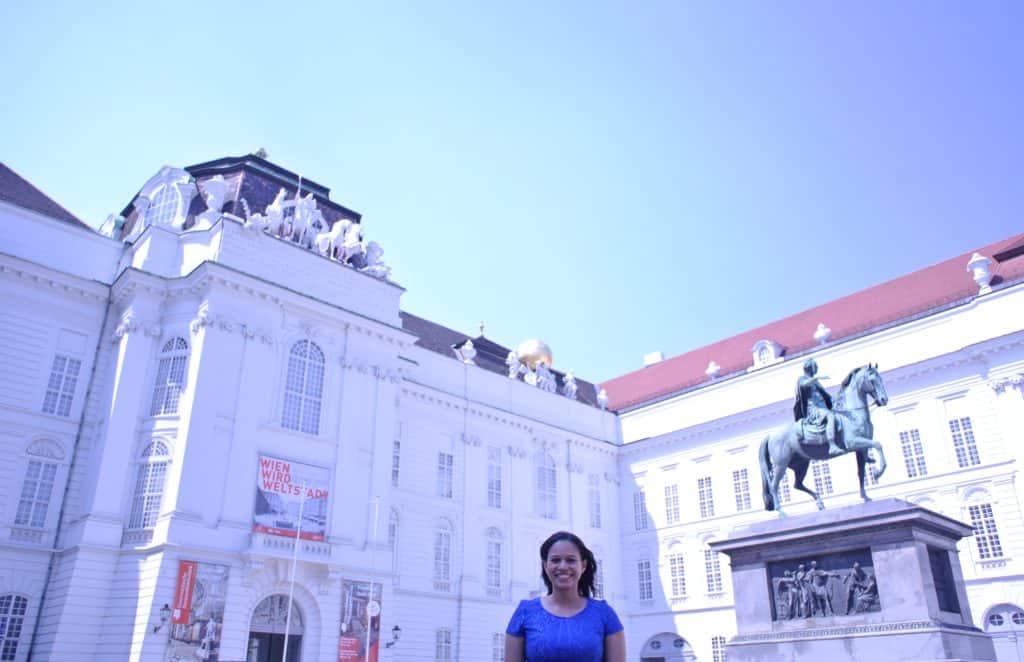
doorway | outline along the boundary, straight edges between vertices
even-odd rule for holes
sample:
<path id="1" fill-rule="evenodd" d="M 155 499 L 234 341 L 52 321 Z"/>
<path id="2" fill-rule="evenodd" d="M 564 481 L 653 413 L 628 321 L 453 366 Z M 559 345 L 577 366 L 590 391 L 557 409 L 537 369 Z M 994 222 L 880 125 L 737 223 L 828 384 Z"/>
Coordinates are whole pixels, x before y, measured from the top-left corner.
<path id="1" fill-rule="evenodd" d="M 247 650 L 247 662 L 280 662 L 283 658 L 285 646 L 285 629 L 288 631 L 287 643 L 288 649 L 286 662 L 301 662 L 301 655 L 304 626 L 301 612 L 296 604 L 292 602 L 290 623 L 287 618 L 288 596 L 276 594 L 267 597 L 254 609 L 251 620 Z"/>

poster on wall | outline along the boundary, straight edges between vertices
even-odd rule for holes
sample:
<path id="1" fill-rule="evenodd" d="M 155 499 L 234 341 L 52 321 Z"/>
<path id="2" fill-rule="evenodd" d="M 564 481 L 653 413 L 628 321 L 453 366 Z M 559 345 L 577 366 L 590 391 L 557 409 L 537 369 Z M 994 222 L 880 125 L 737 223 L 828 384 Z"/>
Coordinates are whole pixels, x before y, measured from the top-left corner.
<path id="1" fill-rule="evenodd" d="M 372 599 L 370 592 L 370 583 L 365 581 L 342 580 L 342 607 L 341 630 L 339 639 L 338 662 L 378 662 L 382 584 L 373 582 Z"/>
<path id="2" fill-rule="evenodd" d="M 165 662 L 177 662 L 201 660 L 209 662 L 216 662 L 219 658 L 219 653 L 226 596 L 229 567 L 224 565 L 182 560 L 179 565 L 173 600 L 168 644 Z"/>
<path id="3" fill-rule="evenodd" d="M 320 541 L 325 539 L 327 516 L 327 501 L 330 475 L 328 469 L 260 454 L 259 461 L 253 531 L 257 532 L 294 538 L 298 529 L 302 539 Z M 299 523 L 300 509 L 302 513 L 301 529 Z"/>

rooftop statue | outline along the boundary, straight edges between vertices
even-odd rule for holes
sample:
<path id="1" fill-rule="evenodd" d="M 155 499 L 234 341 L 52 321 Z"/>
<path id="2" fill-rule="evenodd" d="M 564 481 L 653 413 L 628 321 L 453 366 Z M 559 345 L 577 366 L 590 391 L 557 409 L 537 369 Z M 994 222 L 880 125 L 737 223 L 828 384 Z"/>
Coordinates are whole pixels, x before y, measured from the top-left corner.
<path id="1" fill-rule="evenodd" d="M 555 393 L 557 389 L 556 379 L 554 375 L 545 363 L 539 362 L 536 367 L 537 385 L 540 389 L 551 393 Z"/>
<path id="2" fill-rule="evenodd" d="M 365 256 L 366 266 L 361 269 L 361 271 L 377 278 L 384 279 L 388 277 L 391 272 L 391 268 L 383 261 L 382 256 L 384 251 L 377 241 L 370 241 L 366 243 L 365 252 Z"/>
<path id="3" fill-rule="evenodd" d="M 201 182 L 198 186 L 202 194 L 207 207 L 207 210 L 196 216 L 195 221 L 191 229 L 199 230 L 208 229 L 219 219 L 228 194 L 228 184 L 222 175 L 217 175 L 209 179 Z"/>
<path id="4" fill-rule="evenodd" d="M 565 374 L 562 392 L 568 398 L 575 400 L 577 395 L 578 386 L 573 371 L 570 370 Z"/>
<path id="5" fill-rule="evenodd" d="M 798 381 L 794 416 L 798 419 L 781 430 L 772 431 L 761 443 L 759 453 L 765 510 L 777 510 L 780 516 L 785 516 L 779 496 L 779 486 L 787 468 L 793 470 L 795 488 L 812 496 L 820 511 L 825 507 L 819 495 L 803 483 L 812 460 L 826 460 L 851 452 L 856 453 L 861 498 L 866 501 L 870 500 L 865 492 L 866 465 L 873 461 L 869 456 L 869 450 L 875 450 L 880 461 L 875 476 L 880 477 L 887 467 L 882 445 L 874 440 L 869 405 L 872 400 L 881 407 L 887 405 L 888 397 L 877 366 L 869 365 L 854 369 L 843 381 L 835 404 L 816 378 L 817 364 L 812 358 L 804 364 L 804 374 Z"/>

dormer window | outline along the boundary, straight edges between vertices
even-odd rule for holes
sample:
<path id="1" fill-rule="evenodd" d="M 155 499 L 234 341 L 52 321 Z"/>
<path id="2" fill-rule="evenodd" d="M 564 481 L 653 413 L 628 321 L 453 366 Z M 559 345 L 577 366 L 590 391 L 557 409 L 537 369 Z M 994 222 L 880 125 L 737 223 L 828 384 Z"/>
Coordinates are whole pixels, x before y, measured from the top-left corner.
<path id="1" fill-rule="evenodd" d="M 749 370 L 754 370 L 769 366 L 778 363 L 782 361 L 782 347 L 770 340 L 762 339 L 755 344 L 752 349 L 753 361 L 753 365 Z"/>
<path id="2" fill-rule="evenodd" d="M 149 225 L 164 225 L 169 224 L 178 216 L 178 212 L 180 201 L 180 195 L 173 184 L 166 184 L 157 190 L 146 213 L 146 220 Z"/>

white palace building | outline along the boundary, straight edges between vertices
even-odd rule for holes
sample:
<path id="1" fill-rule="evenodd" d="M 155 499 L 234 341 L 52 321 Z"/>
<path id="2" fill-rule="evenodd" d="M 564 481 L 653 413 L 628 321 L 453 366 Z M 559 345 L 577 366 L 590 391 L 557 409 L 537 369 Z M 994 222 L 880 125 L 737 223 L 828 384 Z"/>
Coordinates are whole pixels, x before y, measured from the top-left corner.
<path id="1" fill-rule="evenodd" d="M 598 588 L 624 619 L 631 662 L 722 661 L 735 624 L 728 566 L 707 544 L 750 522 L 775 517 L 762 509 L 757 447 L 767 432 L 792 420 L 792 391 L 805 359 L 815 357 L 832 388 L 857 366 L 878 362 L 890 403 L 871 412 L 890 467 L 869 489 L 874 498 L 901 497 L 974 525 L 976 536 L 961 541 L 960 556 L 975 624 L 994 635 L 1001 662 L 1024 662 L 1024 524 L 1018 486 L 1024 449 L 1024 235 L 969 250 L 953 259 L 677 357 L 650 356 L 645 367 L 597 386 L 551 367 L 551 351 L 538 340 L 507 348 L 482 335 L 471 337 L 401 310 L 399 286 L 358 213 L 330 200 L 328 189 L 254 155 L 160 170 L 98 233 L 0 163 L 0 348 L 0 660 L 279 661 L 317 661 L 494 662 L 502 659 L 503 630 L 518 600 L 540 592 L 538 544 L 556 529 L 575 530 L 599 558 Z M 858 502 L 854 459 L 813 465 L 813 482 L 829 507 Z M 811 498 L 787 487 L 782 496 L 792 514 L 814 510 Z"/>

